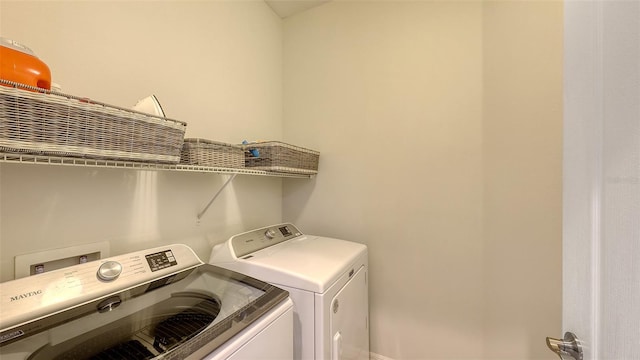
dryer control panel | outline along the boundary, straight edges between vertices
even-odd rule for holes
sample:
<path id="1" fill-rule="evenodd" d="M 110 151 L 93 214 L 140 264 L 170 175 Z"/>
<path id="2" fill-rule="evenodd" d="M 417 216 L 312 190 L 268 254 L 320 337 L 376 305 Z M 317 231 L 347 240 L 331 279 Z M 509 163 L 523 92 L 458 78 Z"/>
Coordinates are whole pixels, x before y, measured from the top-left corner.
<path id="1" fill-rule="evenodd" d="M 251 253 L 302 235 L 302 234 L 293 224 L 285 223 L 271 226 L 254 230 L 236 235 L 231 238 L 231 245 L 233 253 L 237 258 L 241 258 Z"/>

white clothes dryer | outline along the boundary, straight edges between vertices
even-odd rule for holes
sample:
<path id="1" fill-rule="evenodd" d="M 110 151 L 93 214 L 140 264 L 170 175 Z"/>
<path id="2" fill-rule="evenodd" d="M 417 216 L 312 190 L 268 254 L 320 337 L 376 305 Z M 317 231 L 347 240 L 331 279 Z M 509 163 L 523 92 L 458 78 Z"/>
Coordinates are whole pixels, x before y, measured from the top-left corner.
<path id="1" fill-rule="evenodd" d="M 368 272 L 368 251 L 365 245 L 344 240 L 303 234 L 292 224 L 286 223 L 253 230 L 233 236 L 225 242 L 214 247 L 211 254 L 210 263 L 256 278 L 288 291 L 294 303 L 294 358 L 309 360 L 362 360 L 369 359 Z"/>

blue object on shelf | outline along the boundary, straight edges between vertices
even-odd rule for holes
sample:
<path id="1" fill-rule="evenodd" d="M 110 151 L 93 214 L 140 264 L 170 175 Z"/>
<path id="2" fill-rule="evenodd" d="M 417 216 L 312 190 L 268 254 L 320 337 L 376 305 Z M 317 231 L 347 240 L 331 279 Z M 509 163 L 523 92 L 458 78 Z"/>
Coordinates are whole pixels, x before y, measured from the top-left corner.
<path id="1" fill-rule="evenodd" d="M 254 148 L 255 149 L 248 149 L 248 150 L 252 155 L 253 156 L 257 158 L 260 156 L 259 150 Z M 250 144 L 245 140 L 243 140 L 242 144 L 245 145 Z"/>

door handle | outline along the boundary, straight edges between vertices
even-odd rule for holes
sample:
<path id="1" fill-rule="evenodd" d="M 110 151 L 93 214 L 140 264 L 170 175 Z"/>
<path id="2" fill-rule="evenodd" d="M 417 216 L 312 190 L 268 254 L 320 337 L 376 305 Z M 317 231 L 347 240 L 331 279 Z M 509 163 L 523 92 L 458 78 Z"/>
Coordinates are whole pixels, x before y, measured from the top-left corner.
<path id="1" fill-rule="evenodd" d="M 342 339 L 341 332 L 339 331 L 334 335 L 333 339 L 332 356 L 332 360 L 341 360 L 342 358 Z"/>
<path id="2" fill-rule="evenodd" d="M 572 359 L 579 360 L 583 360 L 583 353 L 582 346 L 579 342 L 578 338 L 574 334 L 570 332 L 566 332 L 563 339 L 558 339 L 547 337 L 546 342 L 549 349 L 558 355 L 561 360 L 568 360 Z"/>

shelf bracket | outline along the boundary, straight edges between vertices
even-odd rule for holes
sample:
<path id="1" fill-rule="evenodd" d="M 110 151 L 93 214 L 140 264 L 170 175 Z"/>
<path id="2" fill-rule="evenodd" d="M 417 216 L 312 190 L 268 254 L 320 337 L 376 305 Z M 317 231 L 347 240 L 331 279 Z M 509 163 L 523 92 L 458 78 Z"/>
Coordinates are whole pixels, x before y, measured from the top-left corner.
<path id="1" fill-rule="evenodd" d="M 235 173 L 231 175 L 231 176 L 222 186 L 211 199 L 207 205 L 205 206 L 203 210 L 198 213 L 197 217 L 197 221 L 199 222 L 211 205 L 226 187 L 227 185 L 231 183 L 234 178 L 239 174 Z"/>

